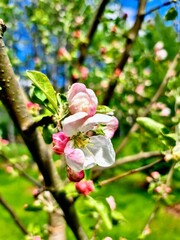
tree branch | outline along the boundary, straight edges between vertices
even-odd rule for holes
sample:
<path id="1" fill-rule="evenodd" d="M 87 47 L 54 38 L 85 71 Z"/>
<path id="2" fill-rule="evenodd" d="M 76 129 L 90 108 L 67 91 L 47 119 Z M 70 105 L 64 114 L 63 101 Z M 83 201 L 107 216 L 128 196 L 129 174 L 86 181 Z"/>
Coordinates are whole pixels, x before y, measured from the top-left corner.
<path id="1" fill-rule="evenodd" d="M 139 4 L 136 18 L 135 22 L 133 26 L 129 31 L 127 37 L 126 43 L 124 48 L 124 52 L 123 52 L 121 57 L 114 70 L 119 69 L 121 73 L 130 55 L 130 52 L 137 37 L 139 31 L 141 27 L 143 20 L 144 20 L 146 3 L 147 3 L 147 0 L 139 0 Z M 117 78 L 113 78 L 110 83 L 105 96 L 102 104 L 105 105 L 109 105 L 111 99 L 113 95 L 114 90 L 117 84 L 118 83 Z"/>
<path id="2" fill-rule="evenodd" d="M 18 227 L 22 232 L 24 235 L 28 235 L 29 234 L 25 227 L 23 225 L 20 221 L 17 216 L 13 210 L 7 203 L 0 194 L 0 202 L 2 205 L 9 213 Z"/>
<path id="3" fill-rule="evenodd" d="M 155 11 L 156 11 L 162 8 L 163 7 L 167 6 L 173 3 L 177 3 L 177 0 L 171 0 L 173 1 L 169 1 L 165 2 L 162 4 L 151 9 L 147 12 L 145 13 L 145 17 L 146 16 L 154 12 Z"/>
<path id="4" fill-rule="evenodd" d="M 150 225 L 151 223 L 155 217 L 160 208 L 161 204 L 160 205 L 162 198 L 161 196 L 157 201 L 155 206 L 146 223 L 139 238 L 137 239 L 143 239 L 140 237 L 143 237 L 147 235 L 148 233 L 149 235 Z M 166 181 L 166 183 L 165 183 L 167 187 L 169 187 L 171 182 L 174 171 L 174 167 L 176 163 L 175 160 L 172 164 L 167 176 Z"/>
<path id="5" fill-rule="evenodd" d="M 147 159 L 155 157 L 163 157 L 163 154 L 161 152 L 157 151 L 155 152 L 142 152 L 137 154 L 124 157 L 117 160 L 116 161 L 114 164 L 109 167 L 105 168 L 99 167 L 94 167 L 92 171 L 92 178 L 97 178 L 101 173 L 110 169 L 112 169 L 118 166 L 128 163 L 138 161 L 143 159 Z"/>
<path id="6" fill-rule="evenodd" d="M 180 53 L 177 53 L 177 54 L 174 59 L 169 65 L 169 67 L 162 82 L 157 91 L 146 108 L 144 110 L 142 115 L 140 116 L 146 117 L 149 112 L 154 102 L 155 103 L 157 101 L 164 91 L 165 88 L 169 80 L 172 75 L 173 69 L 174 71 L 178 63 L 180 57 Z M 136 131 L 139 127 L 140 126 L 136 123 L 134 123 L 128 133 L 119 146 L 116 150 L 116 153 L 118 153 L 124 148 L 128 141 L 132 133 Z"/>
<path id="7" fill-rule="evenodd" d="M 51 158 L 51 154 L 47 146 L 44 142 L 42 137 L 39 132 L 35 128 L 30 134 L 29 130 L 27 134 L 28 129 L 34 122 L 32 117 L 29 113 L 26 107 L 26 102 L 23 91 L 20 87 L 10 63 L 9 59 L 6 52 L 4 43 L 2 39 L 3 34 L 5 30 L 5 25 L 1 19 L 0 24 L 0 74 L 0 99 L 6 108 L 14 123 L 17 128 L 21 134 L 24 141 L 32 155 L 34 160 L 37 164 L 40 171 L 44 179 L 45 185 L 49 189 L 50 189 L 52 194 L 63 211 L 66 220 L 69 226 L 72 230 L 77 239 L 87 239 L 85 232 L 82 229 L 80 224 L 73 204 L 71 200 L 67 198 L 62 188 L 62 183 Z"/>
<path id="8" fill-rule="evenodd" d="M 81 65 L 82 65 L 86 57 L 88 48 L 90 45 L 96 31 L 102 15 L 104 11 L 107 4 L 108 4 L 109 0 L 101 0 L 101 1 L 97 10 L 95 14 L 91 25 L 88 33 L 87 34 L 86 38 L 87 42 L 85 43 L 81 43 L 80 46 L 80 55 L 78 59 L 78 64 Z"/>
<path id="9" fill-rule="evenodd" d="M 99 186 L 103 186 L 107 184 L 118 180 L 132 174 L 142 171 L 146 169 L 150 168 L 156 164 L 161 162 L 164 159 L 160 159 L 155 161 L 154 162 L 144 166 L 134 169 L 131 170 L 122 174 L 116 176 L 103 181 L 99 182 Z"/>

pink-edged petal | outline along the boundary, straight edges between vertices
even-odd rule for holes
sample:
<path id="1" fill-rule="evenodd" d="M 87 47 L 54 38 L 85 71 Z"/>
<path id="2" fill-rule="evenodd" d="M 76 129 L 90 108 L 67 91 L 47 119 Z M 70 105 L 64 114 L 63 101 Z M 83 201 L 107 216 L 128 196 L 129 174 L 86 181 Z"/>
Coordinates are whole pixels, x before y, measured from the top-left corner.
<path id="1" fill-rule="evenodd" d="M 119 125 L 117 118 L 115 117 L 111 117 L 111 119 L 106 125 L 103 130 L 105 134 L 106 137 L 111 138 L 115 135 L 114 134 L 118 127 L 118 123 Z"/>
<path id="2" fill-rule="evenodd" d="M 86 86 L 84 84 L 80 83 L 74 83 L 69 90 L 67 94 L 68 103 L 69 101 L 70 103 L 72 99 L 77 93 L 81 92 L 85 92 L 86 90 Z"/>
<path id="3" fill-rule="evenodd" d="M 103 114 L 96 114 L 93 116 L 88 118 L 83 124 L 80 129 L 83 132 L 87 132 L 91 130 L 96 126 L 99 124 L 103 124 L 110 127 L 108 127 L 109 132 L 107 136 L 107 138 L 109 134 L 109 136 L 113 136 L 113 135 L 118 126 L 118 121 L 114 116 L 110 116 Z M 105 129 L 107 128 L 106 126 Z M 106 132 L 105 133 L 106 135 Z"/>
<path id="4" fill-rule="evenodd" d="M 94 136 L 90 138 L 90 142 L 87 147 L 90 152 L 94 155 L 95 161 L 96 164 L 102 167 L 107 167 L 112 165 L 115 161 L 115 153 L 113 147 L 113 146 L 110 139 L 100 135 L 98 136 Z"/>
<path id="5" fill-rule="evenodd" d="M 70 110 L 71 114 L 74 114 L 78 112 L 86 112 L 89 116 L 93 116 L 91 115 L 95 114 L 97 105 L 93 103 L 91 98 L 88 94 L 83 92 L 80 92 L 76 94 L 72 99 L 72 100 L 69 105 L 69 112 Z"/>
<path id="6" fill-rule="evenodd" d="M 87 117 L 87 113 L 83 112 L 78 112 L 78 113 L 71 115 L 63 120 L 62 124 L 63 128 L 63 131 L 66 135 L 67 136 L 71 137 L 72 136 L 78 133 L 81 130 L 79 130 L 82 125 L 86 119 Z"/>
<path id="7" fill-rule="evenodd" d="M 65 150 L 64 148 L 64 152 L 66 160 L 67 165 L 72 169 L 77 172 L 79 172 L 83 170 L 84 168 L 85 157 L 83 152 L 82 150 L 77 148 L 73 148 L 73 143 L 74 142 L 70 141 L 66 144 Z"/>
<path id="8" fill-rule="evenodd" d="M 67 98 L 69 106 L 69 110 L 71 114 L 74 114 L 78 112 L 86 112 L 89 116 L 93 116 L 95 114 L 98 102 L 97 98 L 93 90 L 86 88 L 86 86 L 84 84 L 80 83 L 76 83 L 72 85 L 67 94 Z"/>

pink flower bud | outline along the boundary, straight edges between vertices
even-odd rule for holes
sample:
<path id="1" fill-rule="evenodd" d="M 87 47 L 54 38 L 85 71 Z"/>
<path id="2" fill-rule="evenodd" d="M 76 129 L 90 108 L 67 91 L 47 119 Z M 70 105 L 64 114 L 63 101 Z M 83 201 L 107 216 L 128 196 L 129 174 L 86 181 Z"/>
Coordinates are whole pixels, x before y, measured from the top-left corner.
<path id="1" fill-rule="evenodd" d="M 86 80 L 88 76 L 89 72 L 88 68 L 87 68 L 83 66 L 80 67 L 81 78 L 84 80 Z"/>
<path id="2" fill-rule="evenodd" d="M 27 102 L 26 107 L 29 109 L 39 110 L 40 106 L 39 108 L 39 104 L 30 102 Z"/>
<path id="3" fill-rule="evenodd" d="M 79 39 L 81 35 L 81 31 L 79 30 L 77 30 L 73 32 L 73 37 L 78 39 L 78 37 Z"/>
<path id="4" fill-rule="evenodd" d="M 86 196 L 91 192 L 94 191 L 94 185 L 92 180 L 85 180 L 81 181 L 75 184 L 75 186 L 78 192 Z"/>
<path id="5" fill-rule="evenodd" d="M 114 72 L 114 76 L 117 77 L 119 77 L 122 72 L 121 69 L 117 68 L 116 68 Z"/>
<path id="6" fill-rule="evenodd" d="M 83 170 L 79 172 L 75 172 L 74 170 L 67 166 L 67 177 L 68 177 L 70 181 L 74 182 L 78 182 L 82 180 L 84 177 L 84 171 Z"/>
<path id="7" fill-rule="evenodd" d="M 108 203 L 111 210 L 115 210 L 116 206 L 116 203 L 113 196 L 110 196 L 106 198 L 107 203 Z"/>
<path id="8" fill-rule="evenodd" d="M 152 178 L 155 179 L 159 179 L 160 177 L 160 176 L 159 172 L 155 171 L 151 173 Z"/>
<path id="9" fill-rule="evenodd" d="M 4 145 L 8 145 L 9 143 L 9 141 L 5 139 L 0 138 L 0 144 Z"/>
<path id="10" fill-rule="evenodd" d="M 69 140 L 69 136 L 68 138 L 63 132 L 60 132 L 53 134 L 52 139 L 53 137 L 53 151 L 58 154 L 62 154 L 64 151 L 64 149 L 66 145 Z"/>
<path id="11" fill-rule="evenodd" d="M 67 99 L 69 104 L 69 110 L 71 114 L 74 114 L 78 112 L 85 112 L 89 115 L 87 116 L 92 116 L 95 114 L 98 102 L 97 98 L 94 92 L 90 89 L 86 88 L 86 87 L 84 84 L 80 83 L 74 83 L 69 90 L 67 95 Z"/>
<path id="12" fill-rule="evenodd" d="M 58 56 L 66 60 L 71 60 L 71 58 L 70 54 L 65 47 L 60 47 L 62 48 L 59 48 L 58 52 Z"/>

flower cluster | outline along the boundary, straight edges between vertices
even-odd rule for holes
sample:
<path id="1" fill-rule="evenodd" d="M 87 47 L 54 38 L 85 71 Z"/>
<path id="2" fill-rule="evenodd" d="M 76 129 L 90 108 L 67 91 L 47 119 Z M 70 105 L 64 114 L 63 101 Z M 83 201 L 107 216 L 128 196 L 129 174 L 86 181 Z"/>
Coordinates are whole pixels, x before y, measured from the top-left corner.
<path id="1" fill-rule="evenodd" d="M 166 50 L 164 48 L 164 43 L 160 41 L 156 43 L 154 47 L 154 52 L 156 60 L 157 61 L 161 61 L 166 59 L 168 54 Z"/>
<path id="2" fill-rule="evenodd" d="M 75 182 L 74 176 L 78 173 L 78 181 L 80 181 L 79 176 L 81 175 L 83 179 L 82 171 L 91 168 L 97 164 L 102 167 L 107 167 L 113 164 L 115 160 L 115 153 L 110 139 L 112 138 L 118 126 L 118 120 L 114 116 L 110 116 L 105 114 L 97 113 L 97 108 L 98 102 L 97 98 L 95 94 L 92 90 L 87 88 L 84 84 L 80 83 L 76 83 L 72 85 L 67 94 L 67 98 L 69 111 L 70 115 L 61 122 L 62 128 L 60 132 L 53 134 L 53 149 L 56 154 L 65 154 L 66 163 L 68 167 L 68 173 L 73 174 L 73 178 Z"/>

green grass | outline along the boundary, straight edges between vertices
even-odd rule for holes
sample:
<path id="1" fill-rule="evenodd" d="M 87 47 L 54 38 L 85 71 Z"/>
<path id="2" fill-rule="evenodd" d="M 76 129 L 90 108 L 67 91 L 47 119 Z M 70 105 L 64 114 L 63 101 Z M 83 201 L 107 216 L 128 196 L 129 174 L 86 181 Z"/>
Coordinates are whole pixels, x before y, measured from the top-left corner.
<path id="1" fill-rule="evenodd" d="M 42 228 L 47 219 L 47 214 L 42 211 L 40 212 L 28 212 L 24 210 L 24 205 L 28 203 L 32 203 L 33 199 L 32 194 L 33 187 L 32 184 L 22 177 L 14 177 L 11 175 L 7 174 L 2 170 L 0 170 L 0 179 L 1 183 L 0 188 L 0 193 L 1 195 L 4 199 L 11 207 L 14 211 L 25 227 L 27 229 L 31 228 L 32 230 L 32 224 L 33 224 L 35 230 L 36 226 L 39 226 L 39 224 Z M 11 239 L 15 240 L 24 239 L 24 236 L 19 228 L 17 227 L 9 213 L 6 211 L 4 207 L 0 205 L 0 217 L 1 215 L 0 222 L 0 239 L 13 240 Z"/>
<path id="2" fill-rule="evenodd" d="M 149 194 L 144 186 L 145 180 L 145 174 L 141 173 L 138 173 L 107 185 L 103 187 L 98 191 L 93 192 L 91 195 L 94 199 L 104 201 L 106 197 L 113 195 L 117 205 L 117 210 L 123 214 L 125 220 L 116 225 L 111 230 L 103 228 L 98 229 L 96 240 L 101 240 L 108 236 L 112 237 L 113 240 L 117 240 L 123 237 L 129 240 L 135 240 L 141 232 L 149 216 L 154 208 L 155 203 L 150 194 Z M 0 194 L 14 210 L 21 221 L 27 229 L 40 229 L 40 233 L 43 233 L 44 224 L 47 224 L 47 213 L 42 211 L 38 212 L 28 212 L 24 210 L 24 204 L 33 202 L 32 191 L 34 187 L 27 180 L 20 176 L 16 177 L 6 173 L 3 167 L 0 171 Z M 150 240 L 178 240 L 180 235 L 179 218 L 168 213 L 163 205 L 151 224 L 151 234 L 145 239 Z M 7 211 L 0 205 L 0 239 L 13 240 L 25 239 L 22 233 L 18 228 Z M 92 231 L 90 227 L 93 227 L 96 222 L 92 216 L 88 216 L 80 211 L 84 209 L 83 198 L 81 200 L 77 200 L 76 206 L 83 226 L 85 229 L 90 239 L 92 235 Z M 176 171 L 174 185 L 176 198 L 175 199 L 176 202 L 180 202 L 180 190 L 179 175 Z M 110 177 L 114 174 L 120 174 L 120 169 L 116 169 L 106 173 L 106 178 Z M 67 227 L 67 240 L 73 240 L 75 239 L 71 231 Z M 36 176 L 36 172 L 30 169 L 30 173 Z M 123 171 L 127 171 L 129 166 L 125 166 Z M 21 150 L 21 154 L 25 154 L 26 150 Z M 12 154 L 11 150 L 8 154 Z"/>

